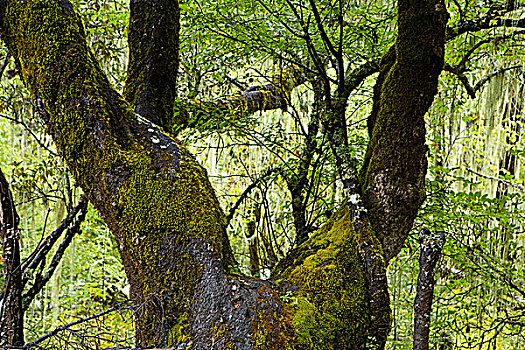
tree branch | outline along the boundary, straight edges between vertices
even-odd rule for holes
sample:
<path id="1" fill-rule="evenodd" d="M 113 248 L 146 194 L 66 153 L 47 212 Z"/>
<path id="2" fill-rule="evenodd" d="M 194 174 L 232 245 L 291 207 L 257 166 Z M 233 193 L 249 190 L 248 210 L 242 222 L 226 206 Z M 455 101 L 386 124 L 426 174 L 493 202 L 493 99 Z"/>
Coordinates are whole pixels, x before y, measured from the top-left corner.
<path id="1" fill-rule="evenodd" d="M 3 271 L 5 282 L 5 288 L 2 303 L 0 303 L 0 335 L 6 335 L 8 344 L 14 346 L 23 344 L 24 340 L 23 324 L 24 316 L 22 309 L 22 292 L 23 288 L 21 272 L 19 268 L 20 262 L 20 249 L 19 245 L 20 235 L 20 231 L 18 227 L 19 219 L 13 200 L 9 185 L 1 169 L 0 170 L 0 240 L 2 245 Z"/>
<path id="2" fill-rule="evenodd" d="M 349 97 L 352 92 L 367 78 L 375 73 L 379 72 L 379 66 L 380 60 L 376 59 L 365 63 L 360 66 L 356 68 L 346 75 L 345 80 L 345 87 L 343 97 Z"/>
<path id="3" fill-rule="evenodd" d="M 325 117 L 323 122 L 325 127 L 325 132 L 335 159 L 337 168 L 347 196 L 351 196 L 360 193 L 358 177 L 358 160 L 351 154 L 348 143 L 348 135 L 346 119 L 346 109 L 350 94 L 368 77 L 378 71 L 379 65 L 377 61 L 367 62 L 356 68 L 349 74 L 345 78 L 345 86 L 341 93 L 338 91 L 330 106 L 325 112 Z"/>
<path id="4" fill-rule="evenodd" d="M 467 21 L 461 22 L 454 26 L 447 27 L 446 40 L 449 41 L 465 33 L 470 33 L 492 28 L 504 27 L 525 28 L 525 18 L 515 19 L 501 18 L 511 12 L 513 12 L 502 5 L 500 6 L 494 7 L 486 14 L 484 16 Z M 515 9 L 522 8 L 525 6 L 520 6 Z"/>
<path id="5" fill-rule="evenodd" d="M 50 154 L 54 156 L 58 156 L 58 154 L 57 153 L 53 151 L 43 143 L 33 131 L 24 121 L 13 118 L 6 115 L 0 114 L 0 117 L 20 125 L 32 136 L 39 146 L 46 150 Z"/>
<path id="6" fill-rule="evenodd" d="M 32 270 L 34 271 L 41 263 L 52 247 L 65 230 L 66 230 L 80 211 L 85 214 L 87 206 L 87 199 L 83 194 L 79 201 L 72 211 L 68 214 L 55 231 L 48 235 L 44 240 L 40 242 L 27 259 L 22 263 L 21 268 L 24 274 L 23 278 L 24 284 L 28 281 Z"/>
<path id="7" fill-rule="evenodd" d="M 157 0 L 152 8 L 150 0 L 130 0 L 130 15 L 128 37 L 129 52 L 128 73 L 124 89 L 124 95 L 127 101 L 133 106 L 136 113 L 160 126 L 173 124 L 179 122 L 173 112 L 176 94 L 176 84 L 179 62 L 179 19 L 180 15 L 179 2 L 171 0 Z"/>
<path id="8" fill-rule="evenodd" d="M 487 75 L 478 81 L 475 86 L 472 86 L 469 81 L 467 76 L 465 74 L 466 69 L 462 69 L 456 65 L 444 64 L 444 70 L 454 74 L 463 85 L 467 93 L 472 99 L 476 98 L 476 93 L 488 82 L 494 77 L 507 71 L 515 69 L 522 68 L 522 66 L 513 66 L 499 69 Z"/>
<path id="9" fill-rule="evenodd" d="M 384 79 L 379 90 L 374 91 L 373 121 L 370 126 L 371 136 L 363 166 L 360 172 L 360 186 L 364 193 L 364 202 L 369 214 L 371 225 L 380 236 L 386 261 L 397 255 L 404 243 L 420 206 L 424 199 L 424 181 L 427 169 L 424 116 L 431 104 L 437 91 L 438 78 L 443 68 L 444 58 L 445 31 L 448 17 L 444 2 L 429 1 L 400 0 L 398 9 L 399 27 L 395 47 L 387 52 L 383 58 L 380 76 Z"/>
<path id="10" fill-rule="evenodd" d="M 22 348 L 27 349 L 33 349 L 39 344 L 45 340 L 56 335 L 60 332 L 68 329 L 76 325 L 87 322 L 94 319 L 98 318 L 111 313 L 117 311 L 125 309 L 132 309 L 132 306 L 127 305 L 127 303 L 123 303 L 115 306 L 107 310 L 101 312 L 72 322 L 58 327 L 57 328 L 32 342 L 27 344 Z"/>
<path id="11" fill-rule="evenodd" d="M 338 52 L 333 45 L 331 41 L 328 37 L 324 28 L 321 18 L 314 0 L 309 0 L 310 6 L 312 11 L 320 34 L 324 44 L 325 44 L 328 50 L 334 57 L 338 57 Z"/>
<path id="12" fill-rule="evenodd" d="M 251 191 L 257 187 L 263 181 L 271 175 L 275 173 L 282 173 L 283 170 L 280 168 L 273 168 L 267 170 L 253 182 L 244 190 L 230 210 L 226 218 L 227 223 L 229 224 L 240 204 L 244 201 Z"/>
<path id="13" fill-rule="evenodd" d="M 183 128 L 187 127 L 201 129 L 219 129 L 224 126 L 230 121 L 242 121 L 247 117 L 258 111 L 264 111 L 278 109 L 286 110 L 290 102 L 290 95 L 293 89 L 305 82 L 305 76 L 296 68 L 290 68 L 289 70 L 278 73 L 274 75 L 269 83 L 264 85 L 251 86 L 244 91 L 238 94 L 217 99 L 213 101 L 206 102 L 195 100 L 185 101 L 178 101 L 175 110 L 175 114 L 183 115 L 182 119 L 186 120 L 186 124 L 170 126 L 166 128 L 176 135 Z"/>
<path id="14" fill-rule="evenodd" d="M 525 187 L 507 180 L 487 175 L 480 173 L 469 168 L 465 168 L 467 171 L 476 175 L 483 178 L 492 180 L 500 182 L 508 186 L 514 187 L 522 191 L 523 192 L 525 192 Z"/>
<path id="15" fill-rule="evenodd" d="M 3 74 L 9 63 L 11 58 L 11 54 L 8 52 L 0 69 L 0 79 L 3 75 Z"/>
<path id="16" fill-rule="evenodd" d="M 459 63 L 454 65 L 450 64 L 444 64 L 444 70 L 454 74 L 463 85 L 467 93 L 472 99 L 476 98 L 476 92 L 480 90 L 483 85 L 489 81 L 493 77 L 506 71 L 518 68 L 521 66 L 514 66 L 505 68 L 501 68 L 487 75 L 477 82 L 476 86 L 472 86 L 469 82 L 468 78 L 464 73 L 468 71 L 467 64 L 474 52 L 484 45 L 492 42 L 496 43 L 501 41 L 510 39 L 515 35 L 524 33 L 525 31 L 518 31 L 508 35 L 503 35 L 487 38 L 479 41 L 475 44 L 464 54 Z"/>
<path id="17" fill-rule="evenodd" d="M 63 255 L 67 249 L 73 238 L 77 234 L 81 231 L 80 225 L 84 221 L 87 211 L 87 201 L 84 200 L 81 204 L 80 212 L 77 218 L 70 228 L 66 232 L 62 241 L 46 270 L 43 276 L 39 273 L 38 273 L 33 284 L 25 294 L 24 292 L 23 301 L 23 309 L 27 310 L 34 297 L 40 292 L 50 279 L 61 260 Z"/>

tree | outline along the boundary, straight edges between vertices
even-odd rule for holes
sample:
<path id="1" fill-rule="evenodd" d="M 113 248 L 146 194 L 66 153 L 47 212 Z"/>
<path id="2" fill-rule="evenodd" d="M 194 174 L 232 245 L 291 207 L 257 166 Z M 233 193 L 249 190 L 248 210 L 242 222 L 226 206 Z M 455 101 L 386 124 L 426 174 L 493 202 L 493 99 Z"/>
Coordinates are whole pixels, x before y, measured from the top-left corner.
<path id="1" fill-rule="evenodd" d="M 143 0 L 131 1 L 128 72 L 123 97 L 113 89 L 86 44 L 83 26 L 69 1 L 56 1 L 0 1 L 1 35 L 16 61 L 22 77 L 32 94 L 37 109 L 73 175 L 115 236 L 131 287 L 131 295 L 138 307 L 136 318 L 136 344 L 167 346 L 191 341 L 195 347 L 282 349 L 291 348 L 363 348 L 367 342 L 374 348 L 384 348 L 391 321 L 385 271 L 389 260 L 400 251 L 424 197 L 426 158 L 424 115 L 432 103 L 443 66 L 447 13 L 444 3 L 436 0 L 399 0 L 398 5 L 398 35 L 395 43 L 381 59 L 375 91 L 374 108 L 369 120 L 370 140 L 364 163 L 359 166 L 348 155 L 346 140 L 344 80 L 339 80 L 339 89 L 326 110 L 329 129 L 333 131 L 332 150 L 347 191 L 347 200 L 324 226 L 310 237 L 299 240 L 299 244 L 274 270 L 269 282 L 238 275 L 226 230 L 226 220 L 203 169 L 173 137 L 188 124 L 191 117 L 212 118 L 282 107 L 285 96 L 293 86 L 278 79 L 267 86 L 251 88 L 232 99 L 195 107 L 176 98 L 176 81 L 178 70 L 180 12 L 178 2 L 159 0 L 153 9 Z"/>
<path id="2" fill-rule="evenodd" d="M 1 233 L 3 253 L 2 257 L 5 262 L 4 267 L 4 273 L 6 278 L 5 296 L 3 297 L 2 318 L 0 326 L 0 330 L 9 329 L 7 337 L 9 344 L 15 345 L 19 345 L 23 344 L 23 322 L 22 299 L 22 274 L 21 270 L 16 268 L 20 265 L 20 249 L 18 243 L 20 232 L 18 226 L 19 218 L 14 205 L 7 181 L 2 171 L 0 169 L 0 195 L 1 223 L 2 229 Z"/>

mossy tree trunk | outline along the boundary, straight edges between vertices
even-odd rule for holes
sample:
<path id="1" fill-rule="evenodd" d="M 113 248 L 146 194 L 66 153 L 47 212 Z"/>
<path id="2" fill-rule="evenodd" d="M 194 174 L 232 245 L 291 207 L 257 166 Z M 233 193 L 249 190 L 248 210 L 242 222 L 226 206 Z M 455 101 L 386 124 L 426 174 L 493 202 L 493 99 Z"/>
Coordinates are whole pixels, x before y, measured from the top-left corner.
<path id="1" fill-rule="evenodd" d="M 437 82 L 443 67 L 444 57 L 445 30 L 448 17 L 444 2 L 435 0 L 400 0 L 398 11 L 398 35 L 394 46 L 389 49 L 381 61 L 380 71 L 374 91 L 374 107 L 368 124 L 370 135 L 370 140 L 364 163 L 360 172 L 360 184 L 366 207 L 370 215 L 371 225 L 381 241 L 387 261 L 397 255 L 402 247 L 425 195 L 424 183 L 427 167 L 425 137 L 426 132 L 424 118 L 437 92 Z"/>
<path id="2" fill-rule="evenodd" d="M 399 0 L 399 32 L 393 61 L 385 60 L 382 70 L 384 76 L 367 159 L 360 176 L 360 191 L 368 214 L 352 203 L 343 204 L 326 225 L 304 242 L 276 267 L 271 281 L 263 281 L 233 274 L 235 263 L 226 232 L 226 221 L 204 169 L 165 132 L 175 132 L 186 125 L 191 114 L 185 103 L 177 102 L 175 87 L 178 62 L 179 6 L 174 0 L 157 0 L 154 7 L 144 0 L 131 0 L 129 71 L 123 97 L 114 91 L 86 43 L 83 25 L 67 0 L 2 0 L 0 4 L 1 35 L 13 56 L 23 79 L 32 94 L 36 107 L 73 175 L 115 236 L 131 287 L 131 296 L 137 305 L 136 322 L 136 344 L 165 346 L 192 342 L 194 349 L 362 349 L 370 336 L 372 347 L 383 348 L 390 325 L 390 313 L 385 274 L 386 262 L 399 251 L 423 198 L 423 184 L 426 168 L 423 117 L 434 96 L 443 60 L 446 12 L 442 2 L 437 0 Z M 200 118 L 217 113 L 262 110 L 282 107 L 289 89 L 300 82 L 291 78 L 294 83 L 252 89 L 223 103 L 207 105 L 197 111 Z"/>

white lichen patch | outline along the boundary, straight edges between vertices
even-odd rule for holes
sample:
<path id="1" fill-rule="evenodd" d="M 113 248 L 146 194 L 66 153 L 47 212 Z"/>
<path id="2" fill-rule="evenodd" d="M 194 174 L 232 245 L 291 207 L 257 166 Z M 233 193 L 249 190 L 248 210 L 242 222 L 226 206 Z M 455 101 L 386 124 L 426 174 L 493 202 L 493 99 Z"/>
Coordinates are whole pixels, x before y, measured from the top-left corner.
<path id="1" fill-rule="evenodd" d="M 355 193 L 348 196 L 348 202 L 355 205 L 359 204 L 359 195 Z"/>

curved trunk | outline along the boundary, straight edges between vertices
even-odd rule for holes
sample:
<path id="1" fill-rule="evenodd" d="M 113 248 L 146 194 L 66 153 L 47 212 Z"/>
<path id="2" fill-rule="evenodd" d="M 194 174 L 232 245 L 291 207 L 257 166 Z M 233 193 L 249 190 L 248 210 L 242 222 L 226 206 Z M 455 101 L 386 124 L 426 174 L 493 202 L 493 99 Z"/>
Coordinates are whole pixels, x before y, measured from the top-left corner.
<path id="1" fill-rule="evenodd" d="M 439 0 L 400 0 L 398 12 L 398 36 L 394 46 L 386 53 L 381 62 L 380 72 L 374 92 L 374 106 L 368 125 L 371 135 L 364 163 L 360 173 L 360 184 L 372 226 L 382 243 L 387 261 L 396 256 L 401 249 L 425 196 L 424 184 L 427 167 L 425 137 L 426 132 L 424 117 L 437 92 L 437 81 L 443 67 L 444 57 L 445 30 L 448 16 L 444 3 Z"/>

